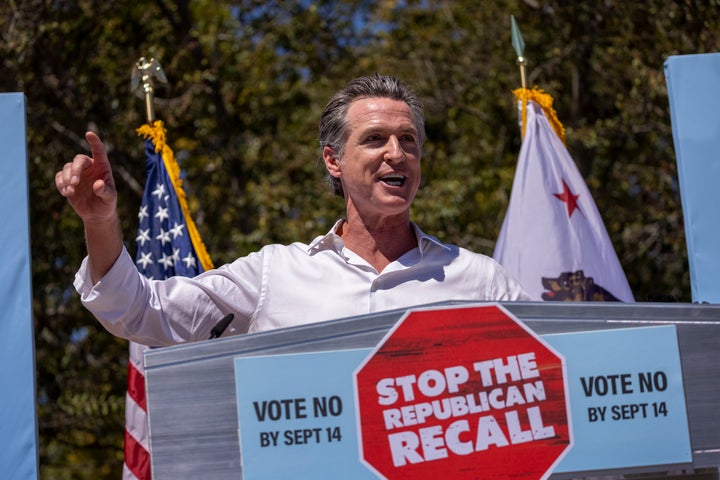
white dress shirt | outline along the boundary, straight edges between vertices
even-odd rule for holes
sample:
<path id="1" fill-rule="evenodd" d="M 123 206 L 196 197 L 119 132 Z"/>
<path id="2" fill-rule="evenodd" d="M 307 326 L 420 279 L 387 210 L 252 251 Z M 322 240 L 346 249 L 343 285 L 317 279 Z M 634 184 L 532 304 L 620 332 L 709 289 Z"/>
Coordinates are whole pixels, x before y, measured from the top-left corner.
<path id="1" fill-rule="evenodd" d="M 262 331 L 437 302 L 454 300 L 495 301 L 530 300 L 524 289 L 491 258 L 459 247 L 442 243 L 413 225 L 419 245 L 388 265 L 382 272 L 378 272 L 363 259 L 345 247 L 342 238 L 335 233 L 339 221 L 328 234 L 316 238 L 309 244 L 269 245 L 256 252 L 194 278 L 174 277 L 161 281 L 150 280 L 139 274 L 128 252 L 124 249 L 112 268 L 100 281 L 93 285 L 85 259 L 76 275 L 75 285 L 83 303 L 112 334 L 146 345 L 157 346 L 207 339 L 213 326 L 228 312 L 236 316 L 224 335 Z"/>

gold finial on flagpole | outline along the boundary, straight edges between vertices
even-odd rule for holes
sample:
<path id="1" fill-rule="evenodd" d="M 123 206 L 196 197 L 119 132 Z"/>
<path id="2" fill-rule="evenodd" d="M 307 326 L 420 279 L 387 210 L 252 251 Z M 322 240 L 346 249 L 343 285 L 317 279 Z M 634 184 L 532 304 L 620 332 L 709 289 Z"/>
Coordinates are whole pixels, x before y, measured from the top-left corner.
<path id="1" fill-rule="evenodd" d="M 524 51 L 525 45 L 524 41 L 514 17 L 511 14 L 511 37 L 513 48 L 515 49 L 517 56 L 517 61 L 520 68 L 521 80 L 521 85 L 523 89 L 527 88 L 526 83 L 526 60 L 524 56 Z"/>
<path id="2" fill-rule="evenodd" d="M 155 120 L 154 103 L 154 93 L 153 78 L 157 79 L 160 83 L 167 83 L 167 80 L 160 64 L 156 59 L 152 58 L 148 61 L 145 57 L 141 57 L 136 63 L 133 69 L 131 79 L 131 91 L 136 91 L 142 83 L 142 93 L 145 99 L 148 124 L 152 124 Z"/>

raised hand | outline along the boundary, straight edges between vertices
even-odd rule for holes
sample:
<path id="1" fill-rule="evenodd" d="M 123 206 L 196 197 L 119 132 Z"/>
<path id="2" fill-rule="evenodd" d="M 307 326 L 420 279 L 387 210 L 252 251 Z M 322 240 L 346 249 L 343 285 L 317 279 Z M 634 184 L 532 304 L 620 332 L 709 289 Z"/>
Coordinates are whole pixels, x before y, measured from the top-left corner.
<path id="1" fill-rule="evenodd" d="M 117 193 L 105 145 L 95 133 L 87 132 L 85 136 L 91 147 L 92 155 L 79 154 L 74 157 L 73 161 L 65 164 L 62 170 L 56 173 L 55 180 L 57 189 L 69 202 L 84 224 L 89 263 L 89 271 L 93 281 L 97 282 L 108 272 L 122 251 L 122 232 L 117 211 Z"/>
<path id="2" fill-rule="evenodd" d="M 90 222 L 106 222 L 116 215 L 117 196 L 111 168 L 105 146 L 98 136 L 92 132 L 86 132 L 86 138 L 91 147 L 92 155 L 79 154 L 74 157 L 73 161 L 65 164 L 62 170 L 56 173 L 55 179 L 56 187 L 61 194 L 66 197 L 73 208 L 86 224 Z"/>

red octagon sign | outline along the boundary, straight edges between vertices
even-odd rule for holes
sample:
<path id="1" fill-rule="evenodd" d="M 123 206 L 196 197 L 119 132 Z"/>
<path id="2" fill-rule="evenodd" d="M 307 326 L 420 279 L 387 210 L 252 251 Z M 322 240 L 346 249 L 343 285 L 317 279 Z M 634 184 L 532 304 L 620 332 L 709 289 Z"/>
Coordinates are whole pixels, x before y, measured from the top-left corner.
<path id="1" fill-rule="evenodd" d="M 572 444 L 564 358 L 500 305 L 487 304 L 438 309 L 410 310 L 395 326 L 357 369 L 354 376 L 361 460 L 382 479 L 505 479 L 509 478 L 546 479 Z"/>

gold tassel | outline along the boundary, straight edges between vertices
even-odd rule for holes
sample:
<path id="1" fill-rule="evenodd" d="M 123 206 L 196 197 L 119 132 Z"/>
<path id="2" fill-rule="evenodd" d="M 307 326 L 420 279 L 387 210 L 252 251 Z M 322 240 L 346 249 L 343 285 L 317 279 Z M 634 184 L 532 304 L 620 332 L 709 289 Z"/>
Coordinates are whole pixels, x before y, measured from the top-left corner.
<path id="1" fill-rule="evenodd" d="M 516 101 L 521 102 L 522 135 L 524 138 L 526 126 L 527 101 L 532 100 L 541 106 L 549 123 L 561 141 L 565 144 L 565 129 L 559 120 L 553 106 L 554 99 L 551 96 L 535 86 L 532 90 L 525 88 L 520 88 L 513 91 Z"/>

